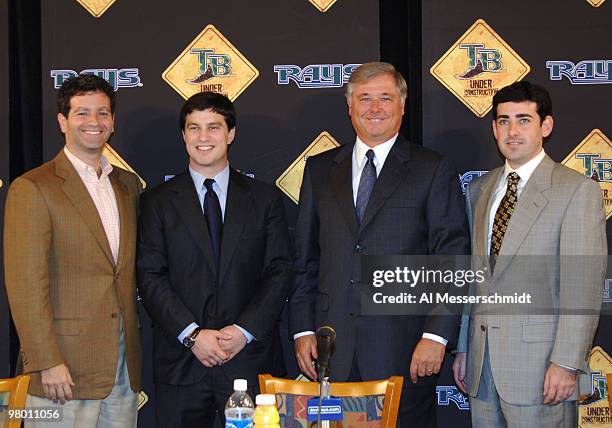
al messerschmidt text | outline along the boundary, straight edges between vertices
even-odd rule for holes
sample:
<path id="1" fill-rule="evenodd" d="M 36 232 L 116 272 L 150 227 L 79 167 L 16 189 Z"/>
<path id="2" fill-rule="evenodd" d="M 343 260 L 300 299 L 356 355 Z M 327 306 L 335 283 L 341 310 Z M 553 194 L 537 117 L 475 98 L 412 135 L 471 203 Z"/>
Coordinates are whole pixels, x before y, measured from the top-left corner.
<path id="1" fill-rule="evenodd" d="M 387 296 L 379 292 L 372 295 L 374 303 L 379 304 L 407 304 L 420 303 L 455 304 L 531 304 L 531 293 L 515 293 L 512 295 L 503 295 L 496 293 L 489 295 L 473 296 L 475 295 L 463 296 L 456 296 L 445 293 L 423 293 L 418 298 L 416 294 L 404 292 L 394 295 Z"/>

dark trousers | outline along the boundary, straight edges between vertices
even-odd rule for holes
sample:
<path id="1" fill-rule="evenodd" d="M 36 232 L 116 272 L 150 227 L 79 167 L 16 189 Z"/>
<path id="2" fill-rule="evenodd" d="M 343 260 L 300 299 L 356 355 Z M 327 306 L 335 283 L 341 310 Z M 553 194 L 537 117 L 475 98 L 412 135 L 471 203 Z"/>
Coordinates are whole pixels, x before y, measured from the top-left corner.
<path id="1" fill-rule="evenodd" d="M 436 413 L 436 391 L 435 384 L 419 385 L 420 381 L 413 385 L 410 378 L 405 377 L 403 385 L 398 417 L 398 427 L 409 428 L 437 428 Z M 359 382 L 363 381 L 359 370 L 356 355 L 353 358 L 352 366 L 348 381 L 351 382 Z"/>
<path id="2" fill-rule="evenodd" d="M 214 367 L 207 370 L 204 378 L 198 383 L 191 385 L 180 385 L 156 384 L 156 427 L 161 428 L 181 428 L 200 427 L 205 428 L 219 426 L 214 424 L 216 419 L 224 425 L 225 421 L 224 411 L 225 405 L 229 397 L 233 392 L 233 379 L 229 379 L 220 367 Z M 253 385 L 249 385 L 248 394 L 254 399 Z"/>

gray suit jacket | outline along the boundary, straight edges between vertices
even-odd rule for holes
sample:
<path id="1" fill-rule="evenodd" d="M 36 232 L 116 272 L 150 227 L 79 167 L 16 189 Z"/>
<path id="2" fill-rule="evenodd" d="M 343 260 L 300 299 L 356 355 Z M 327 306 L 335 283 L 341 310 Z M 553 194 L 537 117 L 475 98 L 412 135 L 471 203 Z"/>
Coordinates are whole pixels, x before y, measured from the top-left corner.
<path id="1" fill-rule="evenodd" d="M 526 405 L 541 404 L 545 372 L 551 362 L 583 371 L 587 370 L 587 359 L 597 324 L 606 269 L 607 247 L 604 212 L 600 188 L 597 183 L 553 161 L 547 155 L 538 166 L 524 188 L 510 220 L 493 274 L 488 270 L 488 220 L 496 184 L 504 170 L 501 166 L 469 185 L 467 198 L 472 228 L 472 263 L 474 269 L 487 269 L 485 282 L 472 288 L 472 295 L 483 296 L 499 293 L 505 295 L 530 293 L 533 304 L 514 311 L 511 305 L 473 304 L 463 317 L 458 351 L 467 351 L 467 375 L 468 391 L 471 396 L 477 395 L 487 341 L 494 381 L 501 398 L 509 403 Z M 577 399 L 578 391 L 570 399 Z"/>

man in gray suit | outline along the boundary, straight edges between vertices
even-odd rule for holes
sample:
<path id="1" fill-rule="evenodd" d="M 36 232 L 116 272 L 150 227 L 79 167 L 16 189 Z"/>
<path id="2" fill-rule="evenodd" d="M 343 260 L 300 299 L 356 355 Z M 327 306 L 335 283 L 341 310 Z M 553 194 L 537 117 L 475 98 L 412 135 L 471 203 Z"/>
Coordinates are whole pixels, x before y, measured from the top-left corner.
<path id="1" fill-rule="evenodd" d="M 471 216 L 473 268 L 486 270 L 486 281 L 473 288 L 472 295 L 478 297 L 528 293 L 533 303 L 513 312 L 511 305 L 474 304 L 463 315 L 457 356 L 453 366 L 455 380 L 461 390 L 469 394 L 473 427 L 540 427 L 577 426 L 577 374 L 587 371 L 587 359 L 597 325 L 605 274 L 607 249 L 604 212 L 600 188 L 597 183 L 550 159 L 543 150 L 543 140 L 551 134 L 553 127 L 551 98 L 544 88 L 527 82 L 518 82 L 500 90 L 493 98 L 493 130 L 499 150 L 505 158 L 505 164 L 470 184 L 467 194 L 468 212 Z"/>

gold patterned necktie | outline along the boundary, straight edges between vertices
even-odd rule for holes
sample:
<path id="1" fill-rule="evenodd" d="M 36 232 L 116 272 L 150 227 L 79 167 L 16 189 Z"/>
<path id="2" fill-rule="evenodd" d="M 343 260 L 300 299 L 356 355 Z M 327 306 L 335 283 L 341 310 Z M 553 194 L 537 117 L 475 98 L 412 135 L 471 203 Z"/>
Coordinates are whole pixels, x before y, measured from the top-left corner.
<path id="1" fill-rule="evenodd" d="M 513 213 L 517 200 L 517 189 L 520 178 L 516 172 L 511 172 L 507 178 L 508 180 L 506 192 L 500 203 L 495 215 L 492 228 L 490 251 L 490 255 L 491 269 L 493 269 L 502 244 L 503 239 L 506 232 L 509 221 Z"/>

